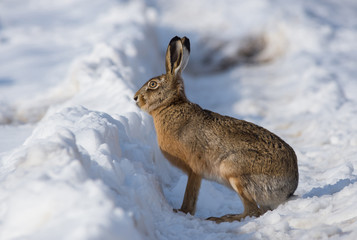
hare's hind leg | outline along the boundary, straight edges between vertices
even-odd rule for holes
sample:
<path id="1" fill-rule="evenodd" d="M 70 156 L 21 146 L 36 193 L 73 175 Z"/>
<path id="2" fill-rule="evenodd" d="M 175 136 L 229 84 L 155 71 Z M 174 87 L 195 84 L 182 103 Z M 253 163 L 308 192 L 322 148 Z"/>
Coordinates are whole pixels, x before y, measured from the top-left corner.
<path id="1" fill-rule="evenodd" d="M 228 214 L 221 217 L 211 217 L 206 219 L 209 220 L 214 221 L 217 223 L 226 222 L 239 221 L 243 219 L 248 216 L 253 216 L 257 217 L 261 215 L 265 212 L 259 208 L 257 204 L 249 194 L 241 185 L 239 179 L 240 178 L 230 178 L 229 181 L 232 187 L 239 195 L 241 199 L 244 206 L 244 212 L 241 214 Z"/>
<path id="2" fill-rule="evenodd" d="M 201 184 L 202 177 L 198 175 L 191 171 L 188 175 L 188 179 L 184 197 L 182 205 L 179 211 L 181 211 L 185 213 L 189 213 L 192 215 L 194 215 L 196 208 L 196 204 Z"/>

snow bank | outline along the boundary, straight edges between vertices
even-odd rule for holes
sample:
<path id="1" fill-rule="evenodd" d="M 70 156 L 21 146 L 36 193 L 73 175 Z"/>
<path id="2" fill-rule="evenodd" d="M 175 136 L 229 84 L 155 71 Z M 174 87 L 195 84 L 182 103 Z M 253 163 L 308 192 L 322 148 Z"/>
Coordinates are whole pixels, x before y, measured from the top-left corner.
<path id="1" fill-rule="evenodd" d="M 153 164 L 154 148 L 140 143 L 140 139 L 145 140 L 149 134 L 145 128 L 136 128 L 137 133 L 130 133 L 128 119 L 121 116 L 119 122 L 106 114 L 87 110 L 82 107 L 64 109 L 41 122 L 41 128 L 36 128 L 33 134 L 27 141 L 24 148 L 16 152 L 2 163 L 7 167 L 7 172 L 2 175 L 4 179 L 1 190 L 2 201 L 7 203 L 4 208 L 2 237 L 7 238 L 26 236 L 31 233 L 37 233 L 31 236 L 35 239 L 48 236 L 48 232 L 53 232 L 53 239 L 84 239 L 93 238 L 110 239 L 121 234 L 126 239 L 139 237 L 133 224 L 140 225 L 140 216 L 132 216 L 133 212 L 127 210 L 135 204 L 144 208 L 148 204 L 139 199 L 146 199 L 139 195 L 149 192 L 159 191 L 157 179 L 145 170 L 142 165 L 145 161 L 147 165 Z M 136 117 L 135 125 L 140 126 L 141 117 L 132 115 L 132 122 Z M 160 201 L 153 199 L 153 204 L 160 205 Z M 132 136 L 139 136 L 130 140 L 126 131 Z M 63 226 L 67 231 L 62 231 Z"/>
<path id="2" fill-rule="evenodd" d="M 2 53 L 0 75 L 0 122 L 10 127 L 0 129 L 4 142 L 20 132 L 34 129 L 23 145 L 0 155 L 0 239 L 237 239 L 323 239 L 330 238 L 353 239 L 357 236 L 356 185 L 356 166 L 357 125 L 353 123 L 357 114 L 356 54 L 356 25 L 350 19 L 354 17 L 357 7 L 353 2 L 346 1 L 342 4 L 331 1 L 296 2 L 292 3 L 263 1 L 258 0 L 241 2 L 189 1 L 172 2 L 162 1 L 87 1 L 78 0 L 53 3 L 30 1 L 23 5 L 10 0 L 0 3 L 2 26 L 0 37 Z M 187 35 L 192 41 L 191 65 L 184 77 L 187 94 L 191 100 L 206 108 L 255 122 L 277 133 L 293 146 L 299 158 L 300 183 L 295 198 L 258 218 L 248 218 L 241 222 L 217 224 L 203 220 L 208 217 L 241 212 L 243 208 L 236 193 L 218 184 L 204 181 L 199 196 L 196 216 L 173 212 L 172 208 L 179 208 L 183 198 L 187 177 L 167 163 L 159 151 L 151 117 L 139 110 L 132 99 L 136 90 L 149 78 L 162 73 L 164 69 L 164 53 L 168 42 L 173 35 Z M 249 45 L 250 40 L 263 43 L 253 58 L 242 58 L 241 51 Z M 216 66 L 228 59 L 230 64 L 225 68 Z"/>

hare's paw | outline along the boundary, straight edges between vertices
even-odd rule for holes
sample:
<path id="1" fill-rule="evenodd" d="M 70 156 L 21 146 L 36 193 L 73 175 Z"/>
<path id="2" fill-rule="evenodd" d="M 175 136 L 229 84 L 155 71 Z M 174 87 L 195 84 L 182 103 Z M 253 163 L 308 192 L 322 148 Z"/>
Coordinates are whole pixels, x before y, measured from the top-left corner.
<path id="1" fill-rule="evenodd" d="M 181 208 L 179 209 L 173 209 L 173 212 L 178 213 L 182 213 L 186 214 L 189 213 Z"/>
<path id="2" fill-rule="evenodd" d="M 185 214 L 190 213 L 190 212 L 184 209 L 180 208 L 181 209 L 173 209 L 173 212 L 178 213 L 184 213 Z"/>
<path id="3" fill-rule="evenodd" d="M 228 214 L 221 217 L 210 217 L 205 220 L 207 220 L 216 222 L 218 224 L 223 222 L 227 222 L 240 221 L 246 217 L 246 215 L 244 214 Z"/>

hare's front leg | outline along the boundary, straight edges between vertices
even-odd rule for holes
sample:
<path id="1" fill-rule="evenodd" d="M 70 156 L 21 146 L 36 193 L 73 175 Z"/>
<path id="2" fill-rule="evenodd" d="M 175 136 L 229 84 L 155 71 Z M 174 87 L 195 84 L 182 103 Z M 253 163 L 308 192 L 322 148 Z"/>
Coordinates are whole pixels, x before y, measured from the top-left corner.
<path id="1" fill-rule="evenodd" d="M 189 213 L 192 215 L 194 215 L 196 208 L 196 204 L 198 196 L 202 178 L 200 175 L 198 175 L 191 171 L 188 175 L 188 180 L 182 205 L 179 211 L 181 211 L 185 213 Z"/>

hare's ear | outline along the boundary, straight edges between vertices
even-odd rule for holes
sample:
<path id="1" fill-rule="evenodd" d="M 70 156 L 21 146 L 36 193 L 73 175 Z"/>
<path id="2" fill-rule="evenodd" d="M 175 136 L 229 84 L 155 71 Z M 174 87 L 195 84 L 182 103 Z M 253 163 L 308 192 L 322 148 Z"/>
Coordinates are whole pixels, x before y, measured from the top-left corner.
<path id="1" fill-rule="evenodd" d="M 190 42 L 188 38 L 187 37 L 183 37 L 181 40 L 183 47 L 183 57 L 182 62 L 181 71 L 183 71 L 187 65 L 189 59 L 190 53 Z"/>
<path id="2" fill-rule="evenodd" d="M 176 37 L 172 38 L 168 46 L 166 53 L 166 59 L 165 63 L 166 67 L 166 72 L 175 75 L 182 71 L 188 63 L 190 44 L 188 38 L 185 37 L 181 39 L 179 37 L 175 36 Z"/>

